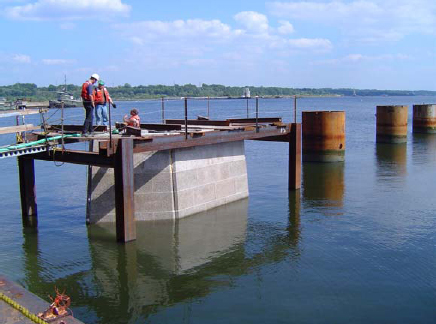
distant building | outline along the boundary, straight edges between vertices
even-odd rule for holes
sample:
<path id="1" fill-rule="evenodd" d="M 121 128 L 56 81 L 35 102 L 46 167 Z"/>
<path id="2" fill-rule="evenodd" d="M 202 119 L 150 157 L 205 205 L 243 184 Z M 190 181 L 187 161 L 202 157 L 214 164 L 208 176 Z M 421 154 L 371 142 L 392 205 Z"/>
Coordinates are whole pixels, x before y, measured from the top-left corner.
<path id="1" fill-rule="evenodd" d="M 244 92 L 243 97 L 248 98 L 252 97 L 251 96 L 249 88 L 245 88 Z"/>

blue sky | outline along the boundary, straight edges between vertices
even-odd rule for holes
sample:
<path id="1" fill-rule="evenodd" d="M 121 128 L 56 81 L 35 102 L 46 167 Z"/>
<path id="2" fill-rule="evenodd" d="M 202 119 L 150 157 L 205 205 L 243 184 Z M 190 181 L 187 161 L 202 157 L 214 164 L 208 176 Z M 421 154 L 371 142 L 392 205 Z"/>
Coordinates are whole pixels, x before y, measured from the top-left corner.
<path id="1" fill-rule="evenodd" d="M 133 85 L 203 83 L 214 83 L 239 86 L 250 85 L 260 86 L 392 89 L 436 90 L 436 1 L 432 0 L 282 1 L 243 0 L 239 1 L 191 1 L 75 0 L 0 0 L 0 27 L 1 31 L 0 60 L 0 85 L 18 82 L 31 82 L 40 85 L 61 84 L 66 74 L 69 83 L 80 84 L 93 73 L 98 73 L 110 85 L 129 83 Z"/>

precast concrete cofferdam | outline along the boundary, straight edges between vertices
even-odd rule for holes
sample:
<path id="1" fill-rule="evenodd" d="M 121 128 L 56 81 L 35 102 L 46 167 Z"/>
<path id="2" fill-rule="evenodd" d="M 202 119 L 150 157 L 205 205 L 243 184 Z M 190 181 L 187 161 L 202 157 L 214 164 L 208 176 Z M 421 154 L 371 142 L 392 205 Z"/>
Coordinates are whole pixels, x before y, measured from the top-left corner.
<path id="1" fill-rule="evenodd" d="M 225 204 L 248 197 L 248 184 L 244 145 L 244 141 L 236 141 L 211 145 L 160 151 L 139 153 L 134 155 L 134 186 L 135 220 L 160 220 L 181 218 Z M 88 206 L 88 223 L 109 222 L 115 222 L 115 206 L 114 169 L 99 167 L 92 167 L 92 177 L 89 178 L 91 190 L 91 202 Z"/>

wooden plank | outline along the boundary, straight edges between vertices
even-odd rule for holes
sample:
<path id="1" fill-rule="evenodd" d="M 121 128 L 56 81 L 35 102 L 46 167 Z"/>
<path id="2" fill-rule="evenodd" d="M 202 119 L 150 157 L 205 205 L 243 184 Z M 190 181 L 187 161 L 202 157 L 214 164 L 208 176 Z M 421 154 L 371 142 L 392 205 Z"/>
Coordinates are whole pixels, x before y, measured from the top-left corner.
<path id="1" fill-rule="evenodd" d="M 291 125 L 289 145 L 289 179 L 288 186 L 289 190 L 295 190 L 300 189 L 301 185 L 301 123 L 293 123 Z"/>
<path id="2" fill-rule="evenodd" d="M 116 233 L 117 241 L 123 243 L 136 240 L 136 231 L 134 203 L 134 185 L 133 150 L 133 139 L 120 139 L 115 156 L 115 166 L 114 170 L 115 186 L 115 199 L 116 221 Z"/>
<path id="3" fill-rule="evenodd" d="M 226 120 L 202 120 L 190 119 L 192 120 L 187 120 L 188 125 L 200 125 L 219 126 L 229 126 L 229 122 Z M 186 120 L 182 119 L 168 119 L 164 121 L 167 124 L 173 124 L 184 125 Z"/>
<path id="4" fill-rule="evenodd" d="M 38 130 L 42 128 L 39 126 L 35 126 L 32 124 L 26 124 L 28 125 L 11 126 L 5 127 L 1 127 L 0 130 L 0 134 L 6 134 L 18 132 L 29 131 L 34 130 Z"/>
<path id="5" fill-rule="evenodd" d="M 18 158 L 19 179 L 20 185 L 21 208 L 22 210 L 22 222 L 24 227 L 37 227 L 37 210 L 36 193 L 35 182 L 34 159 L 25 159 L 23 155 Z"/>
<path id="6" fill-rule="evenodd" d="M 47 109 L 26 109 L 24 110 L 5 110 L 1 111 L 0 109 L 0 118 L 5 117 L 17 116 L 26 115 L 37 114 L 41 112 L 46 112 L 49 110 Z"/>
<path id="7" fill-rule="evenodd" d="M 64 125 L 63 128 L 66 133 L 67 132 L 74 132 L 81 133 L 83 129 L 83 125 L 76 125 L 71 124 L 67 125 Z M 98 132 L 104 132 L 108 131 L 108 126 L 103 125 L 99 125 L 97 126 L 93 126 L 93 131 Z M 48 125 L 47 128 L 49 130 L 55 130 L 60 131 L 62 128 L 62 126 L 60 125 Z"/>

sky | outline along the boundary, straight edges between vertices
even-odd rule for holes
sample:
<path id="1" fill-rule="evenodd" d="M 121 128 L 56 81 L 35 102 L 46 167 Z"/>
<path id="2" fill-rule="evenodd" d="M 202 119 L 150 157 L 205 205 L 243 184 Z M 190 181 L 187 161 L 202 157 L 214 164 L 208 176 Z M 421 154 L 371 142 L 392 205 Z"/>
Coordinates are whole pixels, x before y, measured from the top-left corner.
<path id="1" fill-rule="evenodd" d="M 108 85 L 193 84 L 222 84 L 232 86 L 272 86 L 302 88 L 346 88 L 369 89 L 436 90 L 436 0 L 360 0 L 354 1 L 328 0 L 298 1 L 224 0 L 217 1 L 117 0 L 0 0 L 0 86 L 21 82 L 35 83 L 39 86 L 63 84 L 65 75 L 68 83 L 80 84 L 97 72 Z"/>

